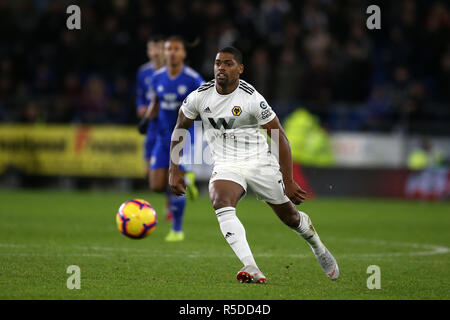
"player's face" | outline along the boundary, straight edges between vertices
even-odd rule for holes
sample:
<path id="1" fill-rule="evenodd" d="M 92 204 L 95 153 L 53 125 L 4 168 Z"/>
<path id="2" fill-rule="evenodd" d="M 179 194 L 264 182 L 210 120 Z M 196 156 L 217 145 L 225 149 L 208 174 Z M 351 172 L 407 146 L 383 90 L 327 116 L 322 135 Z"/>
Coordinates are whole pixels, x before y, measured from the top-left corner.
<path id="1" fill-rule="evenodd" d="M 216 57 L 214 67 L 214 73 L 216 81 L 219 85 L 226 86 L 238 80 L 240 75 L 243 71 L 243 65 L 238 63 L 234 58 L 233 54 L 229 53 L 225 53 L 219 52 Z"/>
<path id="2" fill-rule="evenodd" d="M 147 54 L 149 59 L 153 61 L 158 61 L 162 59 L 163 58 L 164 50 L 164 43 L 163 41 L 155 42 L 152 41 L 147 44 Z"/>
<path id="3" fill-rule="evenodd" d="M 179 41 L 166 41 L 164 47 L 164 53 L 167 63 L 171 65 L 177 65 L 184 62 L 184 61 L 186 57 L 186 52 L 183 43 Z"/>

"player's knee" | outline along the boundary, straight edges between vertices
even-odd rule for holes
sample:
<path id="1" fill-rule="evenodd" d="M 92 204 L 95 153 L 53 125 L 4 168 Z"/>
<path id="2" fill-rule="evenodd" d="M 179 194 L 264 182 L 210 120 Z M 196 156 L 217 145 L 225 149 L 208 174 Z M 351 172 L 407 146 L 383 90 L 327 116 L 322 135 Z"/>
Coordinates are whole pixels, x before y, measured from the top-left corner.
<path id="1" fill-rule="evenodd" d="M 217 210 L 221 208 L 228 207 L 233 207 L 236 205 L 230 200 L 217 197 L 213 197 L 212 202 L 212 203 L 214 210 Z"/>
<path id="2" fill-rule="evenodd" d="M 154 192 L 161 193 L 165 192 L 167 187 L 166 186 L 166 185 L 159 183 L 150 183 L 150 190 Z"/>

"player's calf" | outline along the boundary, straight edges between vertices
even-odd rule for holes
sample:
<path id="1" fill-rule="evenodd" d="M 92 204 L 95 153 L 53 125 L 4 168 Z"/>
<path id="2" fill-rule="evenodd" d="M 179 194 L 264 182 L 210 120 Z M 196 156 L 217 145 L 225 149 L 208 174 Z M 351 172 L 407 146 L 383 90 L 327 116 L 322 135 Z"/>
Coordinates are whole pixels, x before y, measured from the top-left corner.
<path id="1" fill-rule="evenodd" d="M 272 208 L 282 222 L 291 228 L 296 228 L 299 226 L 300 222 L 300 217 L 299 213 L 297 209 L 291 201 L 281 204 L 277 204 L 277 205 L 269 203 L 268 203 Z"/>
<path id="2" fill-rule="evenodd" d="M 291 201 L 280 205 L 269 204 L 281 220 L 306 241 L 311 248 L 325 274 L 331 279 L 334 280 L 339 277 L 339 269 L 335 259 L 322 242 L 317 232 L 313 226 L 310 218 L 306 213 L 297 210 L 297 209 Z"/>
<path id="3" fill-rule="evenodd" d="M 315 253 L 322 253 L 324 250 L 324 246 L 321 241 L 317 233 L 313 227 L 311 222 L 309 216 L 302 212 L 297 210 L 294 204 L 290 201 L 283 204 L 277 205 L 269 204 L 281 220 L 303 238 L 305 239 L 312 248 Z"/>

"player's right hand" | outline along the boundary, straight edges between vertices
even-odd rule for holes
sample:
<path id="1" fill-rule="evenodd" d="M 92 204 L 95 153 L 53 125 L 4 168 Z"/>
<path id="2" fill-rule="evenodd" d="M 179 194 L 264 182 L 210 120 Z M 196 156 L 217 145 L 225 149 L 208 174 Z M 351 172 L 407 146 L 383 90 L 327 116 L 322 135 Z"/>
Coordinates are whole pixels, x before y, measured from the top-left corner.
<path id="1" fill-rule="evenodd" d="M 296 205 L 298 205 L 302 203 L 305 199 L 305 195 L 308 193 L 300 187 L 295 181 L 291 180 L 289 181 L 284 181 L 285 187 L 285 193 L 288 198 Z"/>
<path id="2" fill-rule="evenodd" d="M 138 126 L 138 131 L 142 134 L 146 134 L 147 132 L 148 127 L 149 123 L 149 119 L 147 118 L 142 118 L 139 123 Z"/>
<path id="3" fill-rule="evenodd" d="M 168 182 L 171 192 L 176 195 L 180 196 L 185 194 L 186 192 L 186 186 L 183 172 L 177 168 L 170 168 L 169 171 L 169 177 Z"/>

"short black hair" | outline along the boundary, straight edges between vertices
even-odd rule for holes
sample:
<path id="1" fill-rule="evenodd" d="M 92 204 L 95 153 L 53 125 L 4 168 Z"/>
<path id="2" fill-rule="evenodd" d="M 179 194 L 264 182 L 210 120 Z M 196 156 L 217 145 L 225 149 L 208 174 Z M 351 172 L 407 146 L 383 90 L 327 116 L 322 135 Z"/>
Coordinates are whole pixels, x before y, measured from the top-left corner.
<path id="1" fill-rule="evenodd" d="M 187 46 L 187 44 L 184 38 L 180 35 L 172 35 L 165 39 L 165 41 L 170 41 L 181 42 L 183 45 L 185 49 Z"/>
<path id="2" fill-rule="evenodd" d="M 243 64 L 243 56 L 240 50 L 232 46 L 228 46 L 219 50 L 218 53 L 228 53 L 232 54 L 234 58 L 238 63 L 239 64 Z"/>
<path id="3" fill-rule="evenodd" d="M 189 42 L 187 39 L 180 35 L 172 35 L 165 39 L 165 41 L 172 41 L 181 42 L 186 50 L 195 48 L 196 47 L 201 43 L 201 39 L 198 37 L 194 39 L 195 40 Z"/>
<path id="4" fill-rule="evenodd" d="M 154 42 L 160 42 L 165 41 L 165 39 L 163 35 L 159 34 L 155 34 L 148 38 L 147 43 Z"/>

